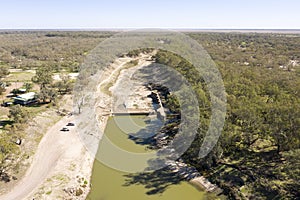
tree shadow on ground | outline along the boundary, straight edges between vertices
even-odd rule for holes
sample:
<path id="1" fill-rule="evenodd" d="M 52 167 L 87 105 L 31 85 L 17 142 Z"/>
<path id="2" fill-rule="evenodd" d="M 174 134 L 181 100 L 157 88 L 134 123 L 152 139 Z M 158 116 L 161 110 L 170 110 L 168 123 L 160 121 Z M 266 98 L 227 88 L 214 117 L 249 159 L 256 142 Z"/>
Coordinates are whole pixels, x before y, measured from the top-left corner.
<path id="1" fill-rule="evenodd" d="M 210 177 L 214 182 L 221 183 L 228 186 L 228 188 L 234 189 L 235 188 L 237 189 L 245 185 L 253 185 L 254 191 L 252 191 L 253 195 L 266 197 L 268 199 L 273 199 L 279 195 L 279 190 L 271 187 L 270 181 L 276 181 L 282 178 L 274 168 L 279 169 L 282 163 L 281 156 L 274 150 L 266 152 L 258 152 L 252 151 L 245 149 L 241 150 L 235 152 L 235 154 L 231 156 L 232 161 L 228 162 L 223 161 L 219 163 L 218 167 L 216 167 L 210 175 Z"/>
<path id="2" fill-rule="evenodd" d="M 163 127 L 163 123 L 159 120 L 150 120 L 146 121 L 146 127 L 140 130 L 136 133 L 130 133 L 127 138 L 133 141 L 137 144 L 139 145 L 143 145 L 151 147 L 155 147 L 155 145 L 156 141 L 154 137 L 159 133 L 159 130 Z"/>
<path id="3" fill-rule="evenodd" d="M 13 123 L 13 121 L 9 120 L 1 120 L 0 123 L 0 130 L 2 126 L 3 129 L 6 125 L 12 125 Z"/>
<path id="4" fill-rule="evenodd" d="M 26 107 L 41 107 L 45 105 L 49 104 L 49 102 L 32 102 L 34 103 L 27 104 Z"/>
<path id="5" fill-rule="evenodd" d="M 139 185 L 143 185 L 148 191 L 145 193 L 148 195 L 154 195 L 163 193 L 168 187 L 172 185 L 179 184 L 183 180 L 177 173 L 169 171 L 167 168 L 165 168 L 152 172 L 148 172 L 132 174 L 125 175 L 126 179 L 126 184 L 125 182 L 124 186 Z"/>
<path id="6" fill-rule="evenodd" d="M 11 177 L 5 172 L 1 172 L 0 177 L 0 181 L 3 182 L 7 183 L 11 181 Z"/>
<path id="7" fill-rule="evenodd" d="M 6 172 L 2 169 L 1 168 L 0 177 L 0 181 L 6 183 L 8 183 L 12 180 L 16 180 L 18 179 L 14 176 L 12 176 Z"/>

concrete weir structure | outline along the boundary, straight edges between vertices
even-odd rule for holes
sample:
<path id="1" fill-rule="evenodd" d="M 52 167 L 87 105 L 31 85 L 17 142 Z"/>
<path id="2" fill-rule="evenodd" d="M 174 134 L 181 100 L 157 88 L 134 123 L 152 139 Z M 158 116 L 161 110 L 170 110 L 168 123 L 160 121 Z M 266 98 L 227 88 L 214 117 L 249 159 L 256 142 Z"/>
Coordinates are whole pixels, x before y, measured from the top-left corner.
<path id="1" fill-rule="evenodd" d="M 158 118 L 162 120 L 166 120 L 166 116 L 165 109 L 162 104 L 162 102 L 160 96 L 157 91 L 150 91 L 156 95 L 159 103 L 158 106 L 158 108 L 149 107 L 141 108 L 126 108 L 126 106 L 125 104 L 115 109 L 111 112 L 111 116 L 115 116 L 130 115 L 145 115 L 156 114 Z"/>
<path id="2" fill-rule="evenodd" d="M 127 68 L 120 70 L 119 74 L 116 73 L 117 78 L 114 86 L 110 87 L 109 90 L 113 95 L 112 98 L 112 106 L 110 112 L 110 116 L 131 115 L 155 115 L 162 120 L 166 120 L 166 116 L 165 109 L 162 104 L 158 91 L 147 88 L 146 85 L 149 84 L 146 79 L 138 78 L 140 75 L 138 71 L 142 69 L 146 69 L 153 63 L 152 54 L 141 54 L 137 65 L 133 67 Z M 153 99 L 150 97 L 153 92 L 157 98 L 159 103 L 154 103 Z"/>
<path id="3" fill-rule="evenodd" d="M 111 113 L 112 116 L 116 116 L 131 115 L 147 115 L 151 114 L 152 111 L 148 109 L 128 109 L 130 110 L 120 111 L 116 111 Z"/>

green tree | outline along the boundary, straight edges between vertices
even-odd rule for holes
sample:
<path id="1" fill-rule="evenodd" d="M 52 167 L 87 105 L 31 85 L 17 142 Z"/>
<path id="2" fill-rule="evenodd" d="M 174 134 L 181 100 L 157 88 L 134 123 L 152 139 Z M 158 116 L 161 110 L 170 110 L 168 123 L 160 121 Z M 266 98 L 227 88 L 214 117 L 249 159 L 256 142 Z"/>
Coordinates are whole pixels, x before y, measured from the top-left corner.
<path id="1" fill-rule="evenodd" d="M 289 102 L 284 104 L 275 103 L 271 106 L 267 115 L 269 127 L 270 136 L 273 138 L 274 144 L 277 148 L 278 153 L 285 151 L 291 150 L 300 147 L 300 137 L 299 133 L 300 121 L 300 110 L 299 101 L 294 103 Z"/>
<path id="2" fill-rule="evenodd" d="M 42 100 L 44 103 L 48 101 L 51 102 L 55 101 L 55 100 L 57 96 L 57 91 L 56 93 L 55 89 L 44 87 L 42 88 L 41 89 L 37 96 L 38 96 L 38 99 Z"/>
<path id="3" fill-rule="evenodd" d="M 0 78 L 2 78 L 8 75 L 9 73 L 9 67 L 7 66 L 0 65 Z"/>
<path id="4" fill-rule="evenodd" d="M 0 78 L 1 79 L 9 74 L 9 68 L 6 66 L 0 65 Z M 5 84 L 0 80 L 0 96 L 4 91 L 5 93 Z"/>
<path id="5" fill-rule="evenodd" d="M 3 82 L 0 81 L 0 95 L 4 92 L 6 91 L 5 87 Z"/>
<path id="6" fill-rule="evenodd" d="M 57 94 L 55 90 L 56 89 L 50 88 L 51 84 L 53 81 L 52 75 L 52 71 L 50 68 L 42 67 L 37 70 L 36 74 L 32 79 L 33 82 L 39 84 L 40 86 L 40 91 L 38 94 L 38 98 L 42 100 L 44 102 L 48 101 L 50 102 L 54 101 L 57 95 Z"/>
<path id="7" fill-rule="evenodd" d="M 10 178 L 6 171 L 7 171 L 13 167 L 11 162 L 6 162 L 6 161 L 12 154 L 17 153 L 18 149 L 16 145 L 12 142 L 12 137 L 9 136 L 5 134 L 1 134 L 0 137 L 0 175 L 1 179 L 5 181 L 9 181 Z"/>
<path id="8" fill-rule="evenodd" d="M 62 80 L 55 83 L 54 86 L 55 87 L 57 88 L 59 93 L 62 94 L 70 93 L 73 88 L 73 83 L 71 79 L 70 79 L 68 75 L 62 75 L 61 78 Z"/>
<path id="9" fill-rule="evenodd" d="M 19 105 L 14 105 L 16 106 L 12 106 L 9 111 L 9 117 L 16 123 L 23 123 L 27 122 L 27 121 L 29 118 L 29 114 L 27 110 L 23 107 Z"/>
<path id="10" fill-rule="evenodd" d="M 33 87 L 33 84 L 28 82 L 26 83 L 24 83 L 23 87 L 25 88 L 28 93 Z"/>
<path id="11" fill-rule="evenodd" d="M 40 67 L 36 72 L 36 74 L 32 79 L 33 82 L 38 84 L 40 85 L 40 89 L 44 88 L 51 84 L 53 81 L 52 74 L 52 70 L 50 68 L 44 67 Z"/>

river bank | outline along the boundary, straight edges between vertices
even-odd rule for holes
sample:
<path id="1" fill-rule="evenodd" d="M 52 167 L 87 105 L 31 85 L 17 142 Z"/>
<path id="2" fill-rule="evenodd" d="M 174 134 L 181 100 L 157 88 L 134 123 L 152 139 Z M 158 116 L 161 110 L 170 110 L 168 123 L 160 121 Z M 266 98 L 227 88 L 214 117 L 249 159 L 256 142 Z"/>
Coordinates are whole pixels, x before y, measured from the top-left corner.
<path id="1" fill-rule="evenodd" d="M 122 84 L 130 79 L 132 74 L 141 67 L 149 65 L 150 61 L 151 55 L 142 55 L 136 58 L 124 57 L 119 58 L 105 70 L 100 78 L 96 94 L 98 100 L 99 100 L 95 106 L 95 108 L 97 115 L 98 129 L 99 127 L 98 135 L 93 135 L 86 137 L 82 138 L 85 144 L 93 144 L 87 147 L 90 154 L 93 158 L 89 168 L 85 170 L 88 173 L 87 180 L 91 180 L 93 165 L 95 161 L 95 152 L 97 151 L 99 143 L 102 137 L 108 122 L 110 116 L 115 112 L 123 112 L 124 108 L 128 110 L 139 110 L 137 109 L 147 110 L 147 112 L 152 112 L 151 105 L 151 99 L 145 99 L 144 97 L 148 95 L 149 91 L 143 87 L 134 87 L 134 94 L 129 91 L 126 92 L 127 87 L 122 89 Z M 90 191 L 90 184 L 87 184 L 84 193 L 81 199 L 85 199 L 87 195 Z M 124 100 L 123 97 L 128 97 L 125 101 L 120 104 L 118 101 L 114 101 L 114 97 L 120 100 Z M 137 60 L 139 61 L 135 65 L 131 65 Z M 124 105 L 126 107 L 121 108 L 120 105 Z M 123 72 L 126 70 L 126 73 Z M 95 143 L 95 139 L 97 140 Z"/>
<path id="2" fill-rule="evenodd" d="M 91 176 L 94 160 L 93 156 L 84 144 L 79 134 L 79 124 L 76 123 L 76 118 L 81 117 L 75 114 L 71 116 L 60 117 L 57 123 L 53 123 L 50 127 L 36 129 L 36 125 L 32 125 L 27 129 L 31 135 L 33 132 L 44 136 L 36 149 L 31 147 L 28 151 L 35 151 L 33 156 L 28 161 L 30 166 L 25 174 L 14 186 L 10 187 L 10 191 L 2 195 L 1 199 L 9 200 L 22 199 L 72 199 L 81 200 L 85 199 L 90 190 L 90 185 L 89 181 Z M 103 97 L 101 102 L 95 106 L 100 109 L 99 126 L 103 133 L 109 115 L 111 99 L 103 91 L 99 90 L 99 96 Z M 101 77 L 100 84 L 106 81 L 116 72 L 133 59 L 129 58 L 120 58 L 114 63 L 104 72 L 104 76 Z M 62 108 L 72 113 L 73 99 L 72 95 L 60 102 Z M 60 129 L 70 122 L 75 122 L 75 127 L 70 127 L 68 132 L 61 132 Z M 40 124 L 44 127 L 49 123 L 40 120 L 35 123 Z M 56 116 L 55 112 L 50 118 Z M 108 115 L 104 115 L 107 110 Z M 30 144 L 25 141 L 24 144 Z"/>
<path id="3" fill-rule="evenodd" d="M 151 55 L 143 55 L 134 58 L 124 57 L 118 59 L 101 74 L 97 88 L 96 95 L 99 101 L 93 107 L 96 111 L 97 115 L 98 135 L 80 135 L 80 124 L 76 122 L 76 118 L 81 117 L 80 115 L 67 116 L 48 129 L 39 146 L 32 163 L 30 169 L 20 183 L 13 189 L 12 193 L 6 194 L 4 199 L 26 199 L 30 200 L 35 199 L 69 199 L 82 200 L 86 199 L 91 189 L 91 180 L 95 158 L 91 150 L 97 152 L 98 146 L 107 125 L 108 120 L 114 111 L 118 111 L 123 109 L 136 110 L 141 109 L 150 112 L 163 113 L 152 107 L 152 99 L 148 97 L 154 93 L 147 86 L 142 84 L 136 85 L 133 83 L 130 88 L 123 84 L 129 81 L 135 72 L 140 69 L 151 64 Z M 66 133 L 60 131 L 67 123 L 75 121 L 76 126 Z M 68 105 L 72 105 L 72 97 L 62 104 Z M 111 95 L 112 93 L 121 101 L 115 101 Z M 159 97 L 160 110 L 163 109 L 162 103 Z M 154 90 L 155 97 L 160 96 Z M 93 146 L 87 146 L 87 144 L 93 144 Z"/>
<path id="4" fill-rule="evenodd" d="M 143 83 L 136 84 L 132 79 L 135 72 L 145 66 L 153 64 L 149 56 L 148 58 L 144 55 L 143 59 L 139 59 L 138 65 L 122 71 L 120 71 L 121 68 L 114 69 L 114 71 L 109 75 L 107 79 L 100 84 L 99 85 L 98 89 L 103 96 L 101 96 L 102 101 L 98 106 L 99 108 L 98 113 L 103 113 L 99 115 L 99 122 L 101 123 L 101 127 L 105 128 L 108 117 L 113 113 L 121 113 L 130 110 L 148 110 L 149 113 L 154 112 L 158 116 L 163 116 L 164 121 L 167 116 L 166 116 L 159 92 L 162 91 L 152 90 L 152 86 L 146 85 Z M 174 162 L 174 163 L 168 166 L 172 169 L 171 171 L 177 174 L 184 180 L 191 183 L 196 188 L 202 191 L 214 192 L 221 193 L 218 187 L 210 182 L 202 176 L 200 174 L 196 169 L 187 165 L 183 163 Z M 155 98 L 157 99 L 159 107 L 155 109 L 150 107 L 153 102 Z M 114 99 L 112 99 L 108 96 L 108 92 L 114 94 Z M 160 144 L 165 141 L 160 141 L 159 145 L 164 146 Z M 109 104 L 109 102 L 113 102 L 113 104 Z M 177 115 L 171 114 L 174 116 L 179 116 Z M 115 76 L 117 72 L 118 76 Z M 111 87 L 107 87 L 108 84 Z"/>
<path id="5" fill-rule="evenodd" d="M 187 182 L 182 180 L 176 173 L 159 170 L 153 173 L 131 173 L 119 171 L 107 166 L 99 161 L 95 160 L 91 182 L 92 184 L 92 189 L 88 196 L 87 200 L 106 199 L 108 200 L 121 199 L 158 200 L 171 200 L 169 199 L 178 200 L 187 199 L 194 200 L 205 199 L 207 193 L 203 191 L 199 191 Z M 126 116 L 114 116 L 109 119 L 105 132 L 105 136 L 113 143 L 124 150 L 136 153 L 148 153 L 152 150 L 146 149 L 144 145 L 135 143 L 135 141 L 128 138 L 127 134 L 123 134 L 125 129 L 133 133 L 148 126 L 147 121 L 147 117 L 138 115 L 132 116 Z M 106 149 L 102 149 L 100 148 L 106 145 L 100 145 L 99 153 Z M 119 127 L 118 122 L 121 122 L 122 128 Z M 131 125 L 133 120 L 135 122 L 135 126 Z"/>

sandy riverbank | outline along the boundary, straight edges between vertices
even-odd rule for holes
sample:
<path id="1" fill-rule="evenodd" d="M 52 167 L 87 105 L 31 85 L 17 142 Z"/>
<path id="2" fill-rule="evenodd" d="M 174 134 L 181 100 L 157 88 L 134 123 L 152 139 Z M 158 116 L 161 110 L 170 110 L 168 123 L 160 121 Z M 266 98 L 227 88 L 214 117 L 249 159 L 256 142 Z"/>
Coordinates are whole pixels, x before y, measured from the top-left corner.
<path id="1" fill-rule="evenodd" d="M 151 55 L 142 55 L 136 58 L 132 58 L 126 57 L 117 59 L 106 71 L 104 71 L 97 87 L 97 99 L 99 100 L 95 106 L 95 108 L 97 115 L 98 126 L 99 130 L 98 133 L 103 134 L 108 120 L 112 113 L 119 106 L 118 102 L 114 101 L 114 98 L 120 99 L 122 100 L 121 105 L 126 104 L 127 109 L 137 108 L 134 106 L 138 105 L 141 108 L 148 110 L 151 109 L 151 99 L 146 100 L 145 98 L 150 92 L 144 87 L 140 85 L 136 86 L 129 91 L 126 91 L 126 88 L 122 88 L 126 82 L 132 82 L 128 80 L 131 79 L 133 74 L 139 69 L 143 67 L 151 64 L 151 62 L 147 61 Z M 92 166 L 94 162 L 94 155 L 98 148 L 99 141 L 101 140 L 102 135 L 90 135 L 90 137 L 86 136 L 82 137 L 81 138 L 86 146 L 88 145 L 89 153 L 92 157 L 93 162 L 89 164 L 91 164 L 90 171 L 86 170 L 88 176 L 88 180 L 92 179 L 91 178 L 92 172 Z M 138 60 L 138 64 L 136 66 L 132 66 L 128 68 L 127 64 L 134 60 Z M 86 195 L 81 199 L 85 199 L 91 187 L 86 187 Z M 122 97 L 126 97 L 128 99 L 122 99 Z"/>
<path id="2" fill-rule="evenodd" d="M 85 199 L 90 189 L 90 185 L 89 181 L 91 176 L 94 161 L 94 157 L 86 147 L 77 129 L 77 123 L 75 127 L 70 127 L 70 132 L 63 132 L 59 130 L 70 122 L 74 122 L 78 116 L 75 115 L 70 117 L 64 117 L 52 126 L 47 129 L 34 155 L 31 159 L 31 164 L 25 175 L 11 188 L 9 192 L 0 196 L 0 199 L 6 200 L 25 199 L 31 200 L 34 199 L 76 199 L 78 200 Z M 104 132 L 111 108 L 111 97 L 103 91 L 103 85 L 113 80 L 113 86 L 118 78 L 120 70 L 130 61 L 138 59 L 125 57 L 118 59 L 104 72 L 99 81 L 99 86 L 97 92 L 101 100 L 95 105 L 97 114 L 99 112 L 98 118 L 100 133 Z M 71 98 L 63 104 L 73 105 Z M 102 136 L 99 134 L 97 144 Z M 42 123 L 41 121 L 36 123 Z M 115 76 L 117 76 L 115 81 Z"/>
<path id="3" fill-rule="evenodd" d="M 56 163 L 53 163 L 52 169 L 47 176 L 47 178 L 32 192 L 25 198 L 28 199 L 73 199 L 82 200 L 86 198 L 90 190 L 90 181 L 94 159 L 94 155 L 90 150 L 90 146 L 87 147 L 88 142 L 82 140 L 89 138 L 87 137 L 83 138 L 75 129 L 67 134 L 63 133 L 58 133 L 61 135 L 70 135 L 64 139 L 62 138 L 57 138 L 62 145 L 63 151 L 62 153 L 55 153 L 60 155 Z M 119 87 L 120 80 L 124 80 L 124 77 L 128 74 L 127 70 L 133 70 L 132 73 L 140 67 L 137 67 L 147 65 L 146 58 L 130 58 L 126 57 L 117 59 L 103 74 L 100 79 L 97 88 L 97 96 L 99 100 L 95 106 L 96 111 L 98 114 L 97 118 L 99 131 L 97 133 L 103 133 L 108 119 L 110 115 L 109 114 L 112 109 L 112 97 L 108 95 L 104 89 L 106 84 L 110 84 L 113 82 L 112 86 Z M 140 59 L 139 65 L 129 69 L 127 69 L 125 73 L 121 73 L 122 70 L 129 61 Z M 68 121 L 76 121 L 75 117 L 80 117 L 80 115 L 70 118 L 64 119 L 59 122 L 59 124 L 55 125 L 56 129 L 64 124 Z M 95 137 L 90 137 L 97 146 L 102 135 L 97 135 L 96 143 L 95 142 Z M 129 102 L 142 105 L 142 102 L 136 102 L 135 98 L 130 98 Z M 53 134 L 51 130 L 43 140 L 49 142 L 48 135 Z M 117 92 L 112 89 L 109 88 L 110 91 Z"/>
<path id="4" fill-rule="evenodd" d="M 13 188 L 11 192 L 0 197 L 5 200 L 12 199 L 26 199 L 30 200 L 35 199 L 66 199 L 85 200 L 90 190 L 90 181 L 96 152 L 109 117 L 112 111 L 118 111 L 121 105 L 128 109 L 141 109 L 148 110 L 152 109 L 151 100 L 146 98 L 151 92 L 144 86 L 137 81 L 132 80 L 132 77 L 136 71 L 153 63 L 150 59 L 151 55 L 142 55 L 137 58 L 122 57 L 118 59 L 105 70 L 102 73 L 98 80 L 97 88 L 95 94 L 97 101 L 93 107 L 95 111 L 97 120 L 98 127 L 97 135 L 89 134 L 89 131 L 84 132 L 80 131 L 80 123 L 77 124 L 76 119 L 84 117 L 80 114 L 69 117 L 64 117 L 56 124 L 49 128 L 39 145 L 30 167 L 23 179 Z M 195 186 L 213 190 L 214 186 L 200 176 L 190 181 Z M 76 122 L 76 126 L 71 128 L 69 132 L 61 132 L 60 129 L 70 122 Z M 128 67 L 128 62 L 138 60 L 138 64 L 135 66 Z M 70 101 L 64 103 L 71 105 Z"/>

